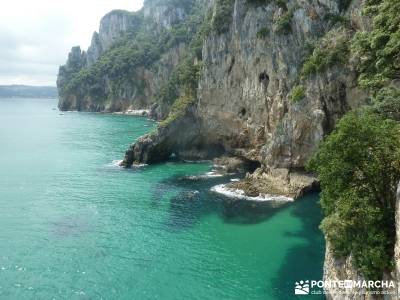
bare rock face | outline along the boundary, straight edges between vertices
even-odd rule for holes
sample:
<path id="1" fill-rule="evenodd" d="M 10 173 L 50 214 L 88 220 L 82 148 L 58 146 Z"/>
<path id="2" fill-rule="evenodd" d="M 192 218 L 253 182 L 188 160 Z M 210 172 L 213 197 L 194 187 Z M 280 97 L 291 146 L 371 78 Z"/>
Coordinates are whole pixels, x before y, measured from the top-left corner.
<path id="1" fill-rule="evenodd" d="M 310 186 L 315 187 L 317 182 L 311 176 L 306 180 L 303 174 L 304 166 L 324 136 L 332 130 L 337 120 L 351 108 L 357 107 L 366 101 L 366 95 L 357 88 L 355 71 L 351 62 L 344 65 L 331 66 L 324 70 L 303 78 L 300 74 L 304 60 L 311 54 L 307 46 L 310 42 L 315 42 L 335 45 L 340 38 L 346 38 L 352 34 L 347 30 L 333 25 L 326 16 L 340 13 L 337 1 L 331 0 L 317 1 L 303 1 L 297 0 L 287 1 L 287 11 L 272 2 L 262 5 L 253 5 L 246 0 L 234 0 L 231 24 L 227 32 L 220 34 L 213 32 L 206 37 L 203 43 L 202 62 L 203 66 L 197 91 L 196 115 L 199 135 L 198 139 L 204 143 L 203 148 L 218 145 L 226 154 L 250 161 L 258 162 L 262 167 L 246 179 L 253 183 L 251 190 L 264 190 L 263 186 L 273 186 L 283 193 L 299 196 Z M 347 14 L 355 28 L 363 29 L 366 22 L 359 13 L 361 1 L 354 1 Z M 304 97 L 296 102 L 290 101 L 290 94 L 294 87 L 300 84 L 304 87 Z M 285 32 L 278 29 L 278 22 L 287 12 L 291 12 L 291 20 Z M 284 169 L 288 176 L 275 176 Z M 189 126 L 180 132 L 193 130 Z"/>
<path id="2" fill-rule="evenodd" d="M 301 171 L 323 137 L 332 130 L 336 122 L 344 113 L 366 101 L 366 96 L 356 86 L 356 74 L 351 64 L 333 67 L 304 79 L 301 78 L 300 73 L 304 59 L 309 55 L 305 46 L 311 41 L 319 41 L 323 36 L 327 36 L 324 42 L 334 44 L 339 36 L 349 34 L 334 30 L 325 15 L 340 13 L 336 1 L 313 2 L 301 1 L 289 1 L 287 6 L 293 13 L 289 33 L 285 34 L 277 30 L 276 22 L 285 12 L 275 5 L 251 6 L 247 0 L 235 0 L 232 23 L 227 33 L 209 35 L 203 43 L 203 68 L 198 89 L 197 114 L 201 128 L 200 133 L 208 144 L 220 144 L 228 154 L 259 162 L 264 167 L 251 176 L 251 181 L 261 183 L 255 185 L 260 187 L 268 185 L 274 177 L 275 170 L 286 169 L 289 174 Z M 314 186 L 315 180 L 299 180 L 297 186 L 287 189 L 289 179 L 272 181 L 284 194 L 301 195 L 308 186 Z M 296 103 L 290 102 L 289 95 L 294 86 L 300 83 L 305 87 L 305 97 Z M 267 36 L 260 38 L 259 33 L 262 28 L 268 28 Z M 349 13 L 356 11 L 360 8 L 355 6 Z"/>
<path id="3" fill-rule="evenodd" d="M 324 265 L 324 281 L 355 280 L 353 281 L 363 280 L 362 276 L 358 274 L 353 266 L 352 257 L 342 258 L 335 258 L 332 253 L 330 244 L 327 241 L 326 245 L 326 249 Z M 366 290 L 348 289 L 330 288 L 325 290 L 326 294 L 327 292 L 326 298 L 329 300 L 334 300 L 338 299 L 345 300 L 364 300 L 365 295 L 357 295 L 357 293 L 365 294 Z M 373 299 L 372 297 L 367 299 Z"/>
<path id="4" fill-rule="evenodd" d="M 199 98 L 198 113 L 203 125 L 202 131 L 210 140 L 221 143 L 227 149 L 237 150 L 249 159 L 258 160 L 269 168 L 302 168 L 326 133 L 333 129 L 336 120 L 352 107 L 359 105 L 364 99 L 362 94 L 357 90 L 355 73 L 350 66 L 335 67 L 304 80 L 300 79 L 300 71 L 307 52 L 305 45 L 312 40 L 318 40 L 330 30 L 331 26 L 324 16 L 329 13 L 338 13 L 337 1 L 327 1 L 323 3 L 300 1 L 290 1 L 287 8 L 294 10 L 291 25 L 291 33 L 284 34 L 275 30 L 275 21 L 283 14 L 283 10 L 273 5 L 262 7 L 249 6 L 246 0 L 236 0 L 234 8 L 233 21 L 228 34 L 209 36 L 204 43 L 203 52 L 204 67 L 199 86 Z M 293 87 L 300 82 L 305 86 L 305 97 L 297 103 L 291 103 L 288 97 Z M 268 36 L 261 38 L 256 35 L 263 28 L 269 29 Z M 326 42 L 334 43 L 337 36 L 332 34 L 332 40 Z"/>
<path id="5" fill-rule="evenodd" d="M 186 14 L 186 11 L 184 7 L 180 7 L 177 5 L 168 5 L 168 1 L 158 0 L 147 0 L 143 10 L 144 17 L 151 19 L 154 23 L 158 24 L 161 28 L 171 29 L 172 25 L 178 23 L 183 20 Z"/>
<path id="6" fill-rule="evenodd" d="M 128 31 L 133 30 L 140 25 L 139 17 L 130 12 L 122 10 L 115 10 L 110 12 L 103 17 L 100 22 L 99 32 L 94 32 L 92 39 L 91 44 L 87 52 L 87 64 L 90 65 L 97 61 L 101 54 L 102 54 L 107 50 L 120 38 Z"/>

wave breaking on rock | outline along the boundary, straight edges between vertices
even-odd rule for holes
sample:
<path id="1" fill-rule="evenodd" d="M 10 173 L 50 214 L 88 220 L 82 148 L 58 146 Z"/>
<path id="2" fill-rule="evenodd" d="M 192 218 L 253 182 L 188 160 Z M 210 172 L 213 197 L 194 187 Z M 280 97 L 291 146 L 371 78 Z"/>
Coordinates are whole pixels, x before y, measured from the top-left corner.
<path id="1" fill-rule="evenodd" d="M 229 187 L 228 184 L 218 184 L 220 185 L 213 186 L 210 190 L 215 193 L 220 194 L 227 197 L 232 198 L 243 200 L 256 201 L 260 202 L 263 201 L 270 201 L 289 202 L 294 200 L 295 199 L 290 197 L 279 195 L 264 194 L 260 194 L 257 196 L 247 196 L 243 190 L 232 188 Z"/>

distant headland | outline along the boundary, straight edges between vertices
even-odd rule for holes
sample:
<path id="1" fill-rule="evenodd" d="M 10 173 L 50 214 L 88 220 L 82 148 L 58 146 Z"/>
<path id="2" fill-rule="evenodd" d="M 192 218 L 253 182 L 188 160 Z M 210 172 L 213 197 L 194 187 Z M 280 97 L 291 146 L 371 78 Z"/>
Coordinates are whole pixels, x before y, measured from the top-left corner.
<path id="1" fill-rule="evenodd" d="M 50 86 L 40 86 L 18 85 L 0 85 L 0 98 L 54 98 L 58 97 L 57 88 Z"/>

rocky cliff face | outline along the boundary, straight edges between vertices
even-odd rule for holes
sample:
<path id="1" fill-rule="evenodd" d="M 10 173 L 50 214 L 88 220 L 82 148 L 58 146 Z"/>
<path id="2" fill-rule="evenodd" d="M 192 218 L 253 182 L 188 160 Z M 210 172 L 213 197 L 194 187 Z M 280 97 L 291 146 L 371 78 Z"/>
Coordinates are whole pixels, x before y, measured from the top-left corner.
<path id="1" fill-rule="evenodd" d="M 261 169 L 251 176 L 251 181 L 258 186 L 271 185 L 272 177 L 274 177 L 274 185 L 289 186 L 293 174 L 302 171 L 306 162 L 324 136 L 332 130 L 335 123 L 346 111 L 366 101 L 366 96 L 356 85 L 356 74 L 351 62 L 332 64 L 322 70 L 302 77 L 301 71 L 304 61 L 311 55 L 310 44 L 323 45 L 327 48 L 335 48 L 337 44 L 344 43 L 355 31 L 364 27 L 366 22 L 359 14 L 361 1 L 354 1 L 353 5 L 345 10 L 339 6 L 340 1 L 329 0 L 321 1 L 287 1 L 284 6 L 277 1 L 269 1 L 264 4 L 246 0 L 232 1 L 229 28 L 223 33 L 212 31 L 204 38 L 202 54 L 202 68 L 197 90 L 195 125 L 201 127 L 194 143 L 194 138 L 179 141 L 182 152 L 192 152 L 210 147 L 219 149 L 224 153 L 260 163 Z M 293 182 L 293 189 L 282 189 L 284 194 L 300 195 L 304 186 L 310 184 L 310 180 Z M 349 19 L 350 26 L 343 26 L 334 22 L 332 16 Z M 291 95 L 296 87 L 301 87 L 303 93 L 299 99 L 291 100 Z M 218 10 L 218 1 L 214 1 L 214 19 Z M 128 161 L 142 161 L 140 157 L 133 155 Z M 287 174 L 280 176 L 269 176 L 279 170 L 279 174 Z M 171 154 L 173 149 L 162 149 Z M 126 155 L 130 156 L 134 152 L 128 151 Z M 171 135 L 178 134 L 171 129 Z M 193 131 L 189 126 L 187 132 Z"/>
<path id="2" fill-rule="evenodd" d="M 173 25 L 183 21 L 186 16 L 187 11 L 185 5 L 179 6 L 171 5 L 171 1 L 153 0 L 147 0 L 144 6 L 143 11 L 144 17 L 149 19 L 163 28 L 167 29 L 171 29 Z"/>
<path id="3" fill-rule="evenodd" d="M 58 107 L 62 110 L 95 111 L 126 111 L 130 109 L 149 109 L 154 104 L 156 95 L 160 89 L 167 81 L 185 53 L 185 48 L 189 38 L 184 38 L 173 40 L 173 35 L 179 26 L 183 26 L 195 1 L 190 0 L 181 2 L 148 0 L 141 11 L 133 12 L 118 10 L 113 11 L 104 16 L 101 21 L 99 31 L 93 34 L 91 44 L 87 51 L 83 51 L 78 47 L 73 47 L 65 65 L 60 67 L 57 82 L 60 98 Z"/>
<path id="4" fill-rule="evenodd" d="M 133 13 L 121 10 L 115 10 L 107 14 L 101 19 L 100 24 L 99 32 L 94 32 L 92 37 L 91 44 L 87 51 L 87 65 L 93 65 L 104 52 L 111 48 L 112 45 L 127 32 L 132 31 L 140 27 L 140 16 L 138 16 Z"/>

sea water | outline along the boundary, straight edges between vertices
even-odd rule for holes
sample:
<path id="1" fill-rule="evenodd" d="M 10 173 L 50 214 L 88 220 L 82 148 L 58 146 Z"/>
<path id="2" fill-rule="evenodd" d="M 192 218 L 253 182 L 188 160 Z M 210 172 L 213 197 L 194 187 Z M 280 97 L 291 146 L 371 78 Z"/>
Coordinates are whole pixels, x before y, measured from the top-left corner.
<path id="1" fill-rule="evenodd" d="M 211 163 L 188 163 L 175 160 L 126 170 L 118 167 L 117 161 L 123 158 L 124 152 L 136 138 L 154 129 L 155 123 L 143 117 L 90 113 L 58 112 L 56 99 L 0 99 L 0 299 L 233 299 L 297 299 L 294 293 L 295 282 L 301 280 L 321 280 L 325 240 L 318 228 L 321 218 L 317 194 L 311 194 L 293 202 L 257 202 L 226 198 L 211 191 L 211 187 L 228 182 L 237 176 L 205 176 L 212 168 Z M 316 296 L 307 296 L 307 299 L 321 299 Z"/>

